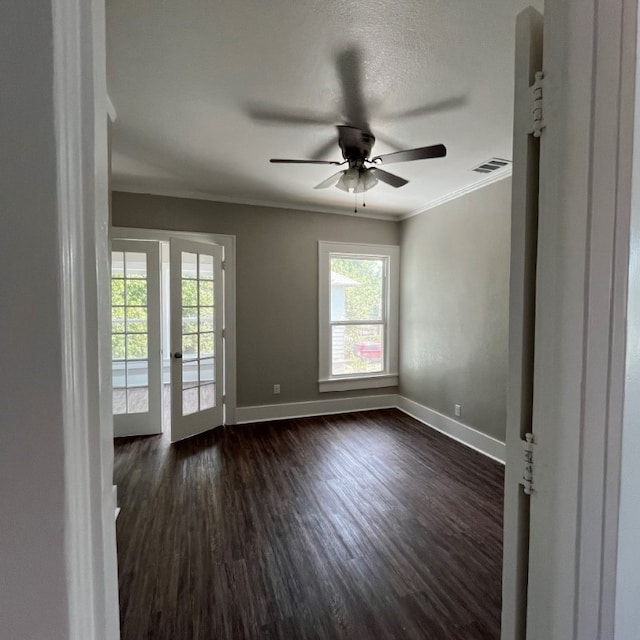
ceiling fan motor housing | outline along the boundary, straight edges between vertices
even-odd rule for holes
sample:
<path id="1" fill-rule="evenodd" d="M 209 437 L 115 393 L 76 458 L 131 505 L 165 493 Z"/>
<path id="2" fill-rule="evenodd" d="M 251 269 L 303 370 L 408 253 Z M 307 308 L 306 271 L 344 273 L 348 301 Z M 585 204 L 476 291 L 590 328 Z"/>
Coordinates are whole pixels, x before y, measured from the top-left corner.
<path id="1" fill-rule="evenodd" d="M 361 128 L 345 125 L 338 125 L 339 139 L 339 143 L 344 159 L 349 162 L 350 167 L 362 167 L 364 161 L 368 159 L 371 153 L 371 150 L 375 142 L 375 138 L 371 132 L 360 129 Z"/>

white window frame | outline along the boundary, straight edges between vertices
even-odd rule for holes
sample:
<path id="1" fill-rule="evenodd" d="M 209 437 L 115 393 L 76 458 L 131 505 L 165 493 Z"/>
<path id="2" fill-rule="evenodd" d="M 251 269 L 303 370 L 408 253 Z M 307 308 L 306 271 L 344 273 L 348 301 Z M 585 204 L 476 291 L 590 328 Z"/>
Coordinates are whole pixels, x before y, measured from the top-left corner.
<path id="1" fill-rule="evenodd" d="M 400 247 L 391 245 L 357 244 L 351 243 L 318 241 L 319 257 L 319 392 L 341 391 L 396 386 L 398 382 L 399 276 Z M 336 375 L 331 375 L 331 301 L 330 262 L 333 255 L 355 258 L 384 258 L 387 266 L 385 275 L 383 321 L 384 319 L 384 371 L 377 373 L 363 373 Z"/>

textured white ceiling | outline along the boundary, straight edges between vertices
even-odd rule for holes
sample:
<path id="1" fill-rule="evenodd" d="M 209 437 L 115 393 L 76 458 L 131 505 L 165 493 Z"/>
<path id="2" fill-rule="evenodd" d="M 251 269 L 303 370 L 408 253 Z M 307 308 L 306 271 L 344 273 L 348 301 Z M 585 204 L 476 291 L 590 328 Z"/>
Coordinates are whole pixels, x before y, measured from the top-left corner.
<path id="1" fill-rule="evenodd" d="M 487 178 L 470 170 L 492 156 L 511 158 L 514 28 L 515 14 L 531 3 L 542 9 L 542 0 L 423 0 L 350 2 L 341 0 L 107 0 L 108 86 L 117 114 L 113 135 L 113 182 L 116 189 L 155 193 L 193 195 L 224 201 L 266 204 L 344 213 L 353 211 L 353 196 L 334 188 L 315 191 L 312 187 L 336 171 L 334 166 L 269 164 L 269 157 L 308 158 L 336 136 L 334 126 L 353 119 L 358 104 L 377 139 L 373 155 L 443 142 L 448 148 L 448 157 L 384 166 L 411 182 L 398 190 L 382 183 L 366 194 L 368 214 L 398 217 L 419 210 L 437 200 Z M 276 122 L 279 115 L 323 120 L 325 124 Z M 337 143 L 323 158 L 342 160 Z"/>

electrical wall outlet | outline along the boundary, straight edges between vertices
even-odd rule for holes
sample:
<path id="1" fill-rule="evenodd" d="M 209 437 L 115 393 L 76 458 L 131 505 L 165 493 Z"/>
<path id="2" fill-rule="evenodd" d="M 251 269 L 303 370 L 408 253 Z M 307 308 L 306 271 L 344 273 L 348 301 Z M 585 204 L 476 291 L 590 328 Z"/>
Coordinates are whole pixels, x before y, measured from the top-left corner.
<path id="1" fill-rule="evenodd" d="M 455 404 L 454 407 L 455 416 L 458 417 L 462 416 L 461 415 L 461 405 L 459 404 Z"/>
<path id="2" fill-rule="evenodd" d="M 280 394 L 280 384 L 274 384 L 273 387 L 273 394 Z"/>

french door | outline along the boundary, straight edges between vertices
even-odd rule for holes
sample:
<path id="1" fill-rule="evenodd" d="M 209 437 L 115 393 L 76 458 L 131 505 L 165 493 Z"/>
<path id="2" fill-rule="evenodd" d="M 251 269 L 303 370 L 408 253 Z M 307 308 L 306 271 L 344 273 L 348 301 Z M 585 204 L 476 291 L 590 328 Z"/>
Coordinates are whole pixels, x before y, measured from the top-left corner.
<path id="1" fill-rule="evenodd" d="M 223 424 L 224 418 L 223 395 L 223 292 L 222 246 L 172 238 L 170 242 L 170 299 L 171 317 L 170 321 L 171 363 L 171 440 L 176 441 L 189 437 Z"/>
<path id="2" fill-rule="evenodd" d="M 128 240 L 112 240 L 112 251 L 111 307 L 112 311 L 112 374 L 114 433 L 116 437 L 123 436 L 156 434 L 161 432 L 161 348 L 159 243 L 150 241 Z"/>

